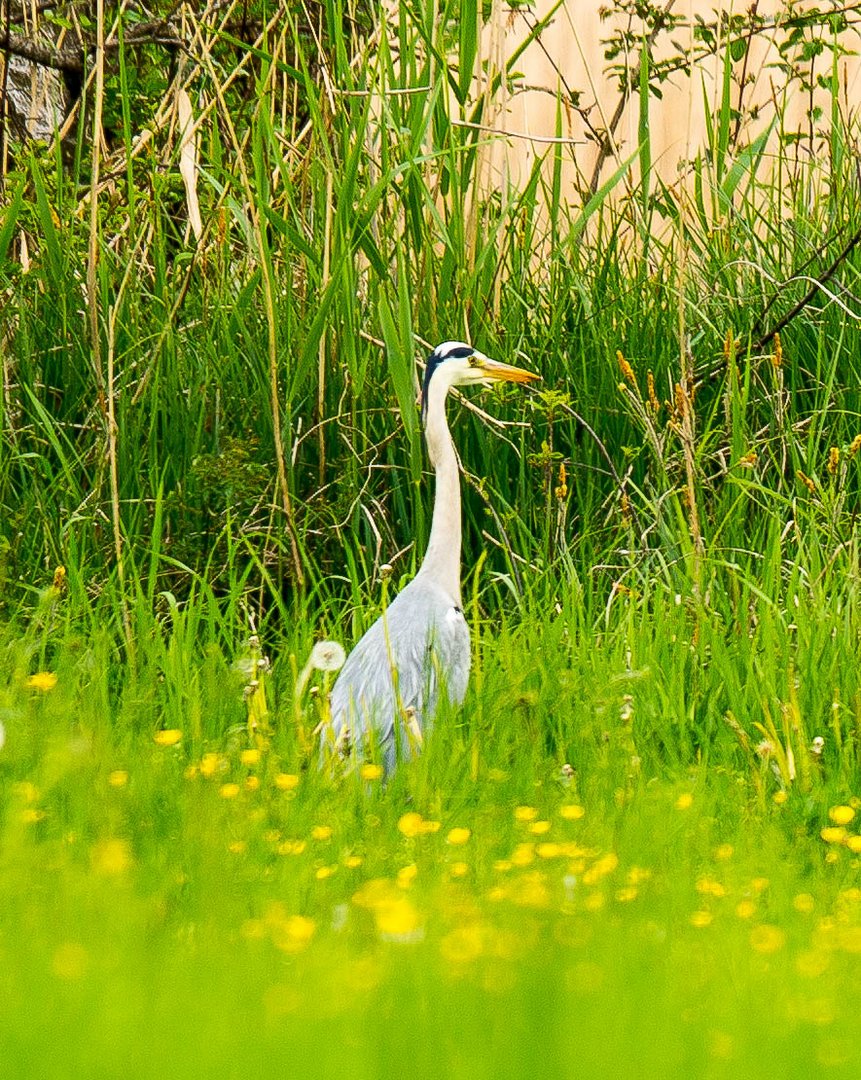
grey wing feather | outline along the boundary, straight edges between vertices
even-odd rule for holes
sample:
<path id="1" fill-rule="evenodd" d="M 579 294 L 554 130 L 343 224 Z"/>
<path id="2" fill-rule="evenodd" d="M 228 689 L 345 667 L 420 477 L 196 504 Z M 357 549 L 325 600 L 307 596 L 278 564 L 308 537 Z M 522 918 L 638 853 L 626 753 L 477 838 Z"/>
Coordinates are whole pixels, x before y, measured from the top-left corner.
<path id="1" fill-rule="evenodd" d="M 408 757 L 412 749 L 406 726 L 417 723 L 419 732 L 426 732 L 433 719 L 442 685 L 451 704 L 460 704 L 466 692 L 470 665 L 469 629 L 456 602 L 443 590 L 418 576 L 395 598 L 383 617 L 373 624 L 351 652 L 331 692 L 331 734 L 337 748 L 347 742 L 360 751 L 371 733 L 390 770 L 399 756 Z"/>

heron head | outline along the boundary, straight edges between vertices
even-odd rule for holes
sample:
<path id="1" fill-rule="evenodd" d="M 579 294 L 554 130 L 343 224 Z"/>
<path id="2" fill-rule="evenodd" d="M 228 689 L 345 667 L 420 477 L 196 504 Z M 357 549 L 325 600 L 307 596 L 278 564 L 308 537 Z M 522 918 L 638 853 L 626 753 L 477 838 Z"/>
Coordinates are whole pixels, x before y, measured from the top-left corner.
<path id="1" fill-rule="evenodd" d="M 453 386 L 480 384 L 487 385 L 501 381 L 527 383 L 540 377 L 527 370 L 493 360 L 470 345 L 456 341 L 448 341 L 439 345 L 432 351 L 427 360 L 422 391 L 422 413 L 426 414 L 429 390 L 432 380 L 442 379 L 446 389 Z"/>

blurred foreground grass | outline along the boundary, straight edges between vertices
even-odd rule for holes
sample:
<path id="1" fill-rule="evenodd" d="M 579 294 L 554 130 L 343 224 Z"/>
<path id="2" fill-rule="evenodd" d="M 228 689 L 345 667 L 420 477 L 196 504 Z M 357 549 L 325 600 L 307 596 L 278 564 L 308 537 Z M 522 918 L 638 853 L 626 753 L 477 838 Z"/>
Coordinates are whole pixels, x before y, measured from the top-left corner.
<path id="1" fill-rule="evenodd" d="M 573 160 L 563 119 L 577 95 L 557 87 L 558 139 L 540 151 L 521 189 L 482 181 L 498 140 L 486 123 L 521 83 L 515 57 L 501 66 L 478 55 L 483 15 L 474 3 L 345 11 L 324 4 L 314 34 L 269 0 L 252 5 L 251 45 L 185 5 L 187 64 L 118 48 L 104 103 L 82 108 L 72 153 L 15 145 L 0 207 L 0 969 L 0 1078 L 24 1077 L 765 1077 L 858 1076 L 861 1069 L 859 841 L 861 442 L 859 126 L 840 78 L 842 13 L 782 13 L 787 89 L 770 116 L 743 111 L 752 35 L 738 19 L 696 29 L 722 72 L 720 93 L 703 96 L 709 138 L 670 185 L 651 170 L 650 106 L 661 85 L 645 33 L 636 32 L 638 132 L 602 183 L 563 186 Z M 425 344 L 458 336 L 543 374 L 542 391 L 450 408 L 464 470 L 464 609 L 473 628 L 475 667 L 464 711 L 441 718 L 422 755 L 385 785 L 373 770 L 336 782 L 307 766 L 326 675 L 297 696 L 298 674 L 319 635 L 351 643 L 377 614 L 385 562 L 394 588 L 413 573 L 427 537 L 429 499 L 415 398 L 415 355 Z M 251 628 L 272 657 L 267 710 L 247 691 Z M 807 131 L 791 126 L 790 98 L 805 94 Z"/>
<path id="2" fill-rule="evenodd" d="M 673 642 L 667 624 L 652 642 L 660 605 L 646 623 L 619 643 L 572 639 L 567 649 L 538 624 L 509 627 L 483 657 L 463 716 L 444 718 L 421 756 L 385 784 L 374 767 L 336 782 L 302 765 L 293 707 L 279 663 L 267 680 L 275 727 L 265 738 L 248 735 L 242 678 L 212 645 L 182 657 L 173 671 L 144 650 L 134 677 L 108 663 L 107 637 L 55 641 L 50 669 L 27 676 L 21 636 L 2 642 L 10 676 L 0 688 L 6 742 L 0 754 L 0 1042 L 4 1077 L 215 1076 L 775 1076 L 856 1075 L 861 1059 L 856 1001 L 861 981 L 861 847 L 855 798 L 840 768 L 849 760 L 826 728 L 823 749 L 799 744 L 797 726 L 786 741 L 745 751 L 718 714 L 701 718 L 728 731 L 707 753 L 673 767 L 657 739 L 674 740 L 666 693 L 686 666 L 695 619 L 669 611 L 689 639 Z M 743 668 L 732 641 L 711 646 L 700 693 L 708 701 L 728 667 Z M 783 783 L 776 758 L 787 752 L 794 762 L 792 782 Z M 798 701 L 826 692 L 793 676 Z"/>

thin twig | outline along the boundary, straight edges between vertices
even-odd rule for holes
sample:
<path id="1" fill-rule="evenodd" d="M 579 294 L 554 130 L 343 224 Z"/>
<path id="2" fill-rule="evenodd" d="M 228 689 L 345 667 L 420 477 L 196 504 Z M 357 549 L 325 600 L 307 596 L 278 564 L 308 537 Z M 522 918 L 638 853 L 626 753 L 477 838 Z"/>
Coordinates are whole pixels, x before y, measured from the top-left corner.
<path id="1" fill-rule="evenodd" d="M 754 352 L 758 352 L 789 324 L 812 300 L 826 283 L 830 280 L 852 252 L 861 242 L 861 229 L 858 229 L 823 274 L 817 278 L 812 286 L 804 296 L 766 333 L 756 340 L 752 347 Z M 761 315 L 754 327 L 754 332 L 758 327 L 762 319 Z"/>

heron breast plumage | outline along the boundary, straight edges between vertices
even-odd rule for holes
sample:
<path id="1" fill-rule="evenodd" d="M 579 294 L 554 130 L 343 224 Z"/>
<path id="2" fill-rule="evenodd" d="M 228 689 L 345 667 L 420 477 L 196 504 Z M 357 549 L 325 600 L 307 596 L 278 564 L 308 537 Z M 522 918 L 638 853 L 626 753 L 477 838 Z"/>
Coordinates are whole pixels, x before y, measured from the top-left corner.
<path id="1" fill-rule="evenodd" d="M 336 748 L 343 751 L 346 744 L 361 757 L 366 757 L 371 742 L 389 771 L 398 760 L 410 757 L 431 725 L 442 693 L 453 706 L 462 703 L 467 687 L 471 660 L 469 628 L 457 601 L 432 581 L 425 580 L 421 573 L 396 596 L 383 615 L 367 631 L 350 654 L 332 690 L 330 700 L 332 737 Z"/>

